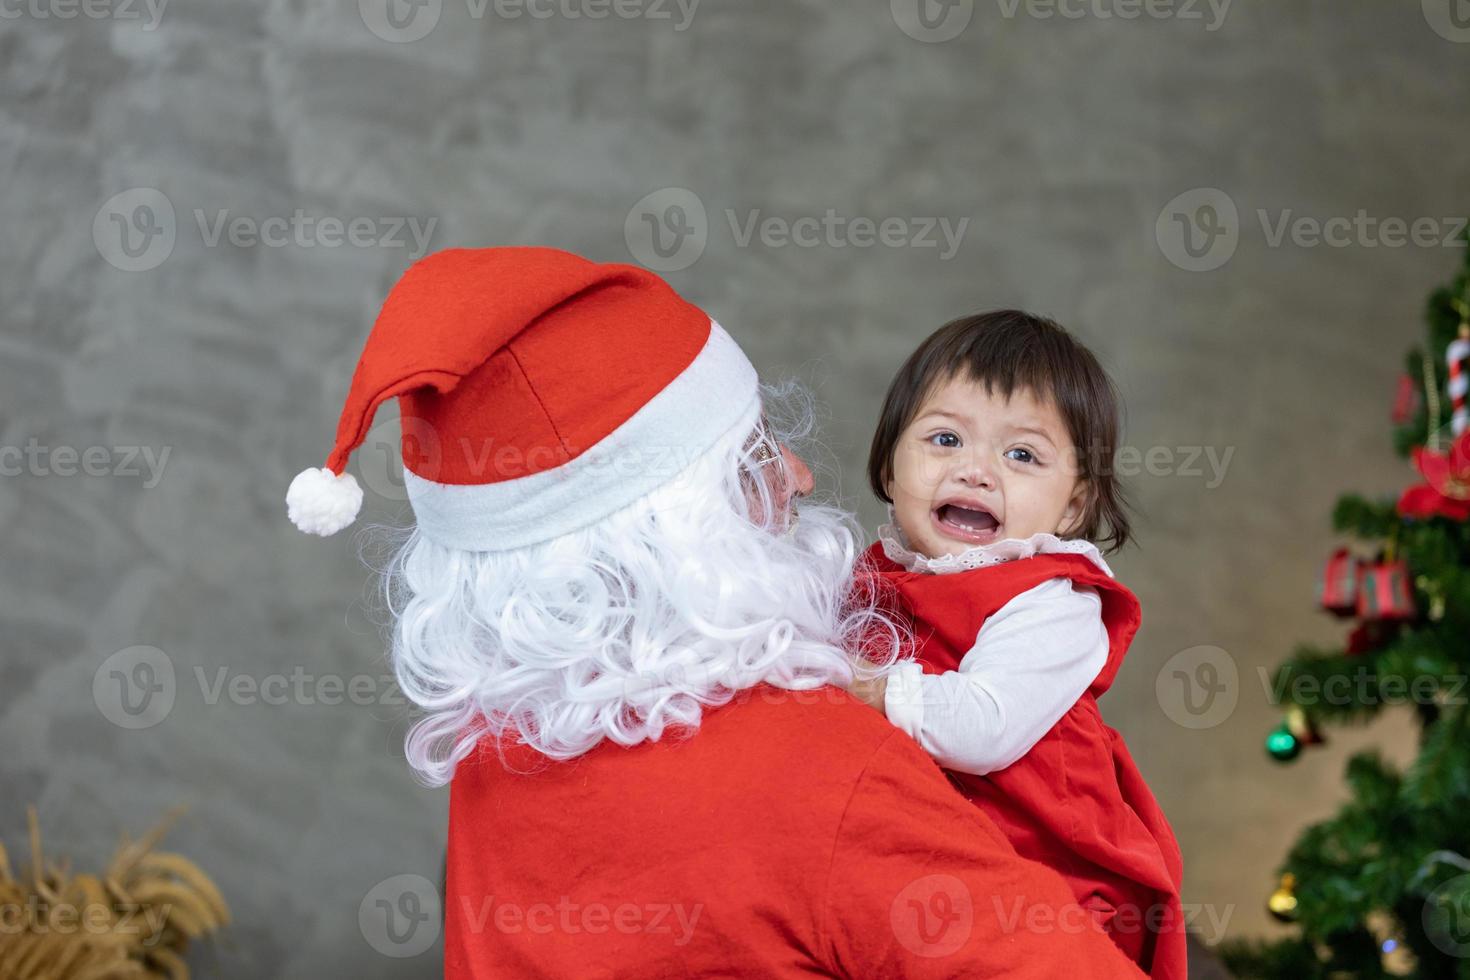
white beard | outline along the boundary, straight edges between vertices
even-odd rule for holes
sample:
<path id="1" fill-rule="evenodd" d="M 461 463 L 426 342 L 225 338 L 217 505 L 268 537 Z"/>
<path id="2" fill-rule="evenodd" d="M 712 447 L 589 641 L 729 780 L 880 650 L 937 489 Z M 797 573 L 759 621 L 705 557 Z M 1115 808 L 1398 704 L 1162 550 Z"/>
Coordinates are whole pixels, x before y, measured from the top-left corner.
<path id="1" fill-rule="evenodd" d="M 848 609 L 858 530 L 849 512 L 807 499 L 776 534 L 752 524 L 741 484 L 740 444 L 733 441 L 693 464 L 679 479 L 593 528 L 510 552 L 469 552 L 446 548 L 413 533 L 384 574 L 394 621 L 392 658 L 401 688 L 425 714 L 408 735 L 407 756 L 424 783 L 442 785 L 483 734 L 518 733 L 520 739 L 550 758 L 574 758 L 607 739 L 625 746 L 658 739 L 669 726 L 698 726 L 704 709 L 762 682 L 797 690 L 852 682 L 853 652 L 882 617 L 868 608 Z"/>

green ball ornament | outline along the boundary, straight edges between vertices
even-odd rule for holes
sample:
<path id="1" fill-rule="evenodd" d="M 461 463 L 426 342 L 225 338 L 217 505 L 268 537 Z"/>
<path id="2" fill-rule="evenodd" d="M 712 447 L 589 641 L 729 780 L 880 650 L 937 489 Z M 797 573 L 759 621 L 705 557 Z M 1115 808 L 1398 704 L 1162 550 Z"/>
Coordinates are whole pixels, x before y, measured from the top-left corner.
<path id="1" fill-rule="evenodd" d="M 1271 757 L 1278 762 L 1288 762 L 1294 759 L 1300 754 L 1302 746 L 1301 740 L 1283 723 L 1275 728 L 1266 738 L 1266 748 Z"/>

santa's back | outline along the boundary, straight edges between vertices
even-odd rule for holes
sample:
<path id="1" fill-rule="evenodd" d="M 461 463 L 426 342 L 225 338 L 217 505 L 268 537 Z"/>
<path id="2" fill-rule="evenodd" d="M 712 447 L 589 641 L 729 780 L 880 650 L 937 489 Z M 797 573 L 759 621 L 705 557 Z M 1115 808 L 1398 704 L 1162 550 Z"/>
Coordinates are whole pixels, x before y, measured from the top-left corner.
<path id="1" fill-rule="evenodd" d="M 1030 977 L 1140 977 L 1140 973 L 1080 917 L 1068 915 L 1071 897 L 1059 876 L 1018 857 L 987 818 L 956 793 L 917 744 L 835 687 L 793 693 L 761 685 L 706 713 L 696 733 L 626 748 L 606 743 L 570 762 L 546 762 L 533 773 L 507 772 L 489 744 L 460 766 L 452 783 L 446 911 L 446 976 L 454 977 L 959 976 Z M 518 768 L 534 758 L 523 752 L 509 756 Z"/>

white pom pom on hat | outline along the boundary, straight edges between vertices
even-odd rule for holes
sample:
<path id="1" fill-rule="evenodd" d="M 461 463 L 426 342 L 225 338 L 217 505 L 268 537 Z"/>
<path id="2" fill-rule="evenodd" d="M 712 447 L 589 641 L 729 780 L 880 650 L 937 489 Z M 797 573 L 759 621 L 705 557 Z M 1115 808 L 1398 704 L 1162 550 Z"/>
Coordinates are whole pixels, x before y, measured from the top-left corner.
<path id="1" fill-rule="evenodd" d="M 502 551 L 545 541 L 596 523 L 669 483 L 736 426 L 752 427 L 760 414 L 759 384 L 755 370 L 733 339 L 703 311 L 683 299 L 657 275 L 636 265 L 595 263 L 562 250 L 534 247 L 448 248 L 411 264 L 389 293 L 362 350 L 325 466 L 299 473 L 287 491 L 287 516 L 306 534 L 331 535 L 353 523 L 362 502 L 362 489 L 346 470 L 350 455 L 365 439 L 380 404 L 398 398 L 405 488 L 420 534 L 444 546 L 471 551 Z"/>
<path id="2" fill-rule="evenodd" d="M 328 536 L 336 533 L 351 524 L 359 513 L 363 499 L 363 491 L 351 473 L 335 474 L 329 468 L 307 468 L 293 479 L 287 491 L 286 500 L 289 520 L 300 530 L 309 534 Z"/>

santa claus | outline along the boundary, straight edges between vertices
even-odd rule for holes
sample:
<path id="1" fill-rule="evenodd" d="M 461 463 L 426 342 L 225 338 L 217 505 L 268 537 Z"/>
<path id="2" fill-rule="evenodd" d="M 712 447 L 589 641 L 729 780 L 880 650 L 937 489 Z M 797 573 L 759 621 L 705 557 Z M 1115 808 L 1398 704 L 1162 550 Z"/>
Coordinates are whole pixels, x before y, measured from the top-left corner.
<path id="1" fill-rule="evenodd" d="M 537 247 L 444 250 L 414 264 L 390 292 L 358 363 L 327 465 L 298 475 L 287 495 L 289 517 L 304 531 L 330 535 L 353 521 L 363 495 L 345 466 L 384 400 L 399 399 L 405 482 L 417 524 L 387 571 L 396 677 L 422 715 L 407 739 L 407 759 L 425 783 L 451 785 L 444 972 L 450 977 L 672 977 L 745 976 L 1135 978 L 1142 976 L 1074 902 L 1058 874 L 1020 858 L 984 814 L 964 799 L 910 737 L 842 690 L 854 680 L 854 650 L 898 637 L 881 616 L 855 599 L 856 528 L 845 511 L 807 499 L 813 479 L 766 416 L 756 372 L 728 333 L 651 272 Z"/>

